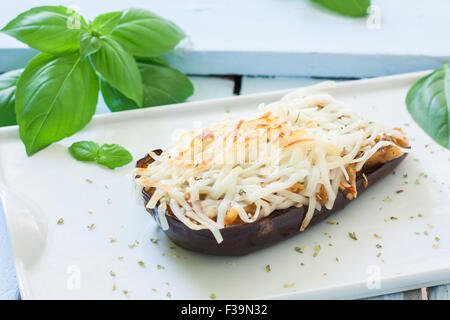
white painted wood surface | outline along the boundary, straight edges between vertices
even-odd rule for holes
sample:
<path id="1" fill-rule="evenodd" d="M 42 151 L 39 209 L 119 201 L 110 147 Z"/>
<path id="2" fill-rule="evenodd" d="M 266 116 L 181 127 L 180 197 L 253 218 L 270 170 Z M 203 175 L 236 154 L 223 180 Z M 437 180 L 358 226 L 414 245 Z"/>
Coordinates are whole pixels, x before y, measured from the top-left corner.
<path id="1" fill-rule="evenodd" d="M 184 49 L 170 55 L 168 59 L 183 71 L 194 74 L 239 74 L 339 77 L 357 77 L 382 75 L 435 68 L 450 57 L 450 48 L 440 35 L 450 27 L 450 20 L 446 18 L 450 9 L 450 1 L 430 0 L 426 2 L 418 0 L 373 0 L 375 16 L 368 22 L 367 18 L 347 18 L 326 11 L 306 0 L 225 0 L 170 0 L 96 1 L 80 0 L 44 1 L 23 0 L 1 4 L 0 25 L 4 25 L 18 14 L 34 6 L 45 4 L 60 4 L 78 7 L 83 15 L 91 19 L 99 13 L 121 9 L 132 6 L 150 9 L 180 25 L 191 38 L 184 45 Z M 33 54 L 25 45 L 5 35 L 0 35 L 0 72 L 23 65 Z"/>

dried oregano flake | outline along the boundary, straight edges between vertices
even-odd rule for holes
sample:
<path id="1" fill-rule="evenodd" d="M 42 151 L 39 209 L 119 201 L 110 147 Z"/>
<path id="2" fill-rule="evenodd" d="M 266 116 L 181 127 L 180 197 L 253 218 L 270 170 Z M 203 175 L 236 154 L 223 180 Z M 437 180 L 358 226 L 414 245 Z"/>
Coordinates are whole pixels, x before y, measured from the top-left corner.
<path id="1" fill-rule="evenodd" d="M 320 245 L 316 245 L 314 248 L 314 252 L 313 257 L 317 257 L 317 256 L 321 249 L 321 246 Z"/>

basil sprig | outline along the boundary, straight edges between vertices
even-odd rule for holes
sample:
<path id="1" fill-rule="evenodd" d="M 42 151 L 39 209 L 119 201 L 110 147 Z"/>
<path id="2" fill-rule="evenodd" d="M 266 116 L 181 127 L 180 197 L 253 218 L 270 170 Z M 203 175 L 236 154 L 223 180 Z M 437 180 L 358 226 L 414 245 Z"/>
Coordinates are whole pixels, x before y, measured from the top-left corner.
<path id="1" fill-rule="evenodd" d="M 33 48 L 43 52 L 58 55 L 77 51 L 79 47 L 78 39 L 87 26 L 83 18 L 77 13 L 70 9 L 60 6 L 44 6 L 33 8 L 19 15 L 5 26 L 1 31 L 11 36 Z M 72 26 L 71 21 L 76 22 Z"/>
<path id="2" fill-rule="evenodd" d="M 334 12 L 344 15 L 352 17 L 365 17 L 368 13 L 368 9 L 371 4 L 371 0 L 311 0 L 311 1 L 324 7 Z"/>
<path id="3" fill-rule="evenodd" d="M 97 143 L 90 141 L 80 141 L 71 145 L 68 150 L 72 157 L 79 161 L 92 162 L 96 162 L 101 165 L 108 167 L 110 169 L 114 169 L 125 165 L 131 162 L 133 159 L 132 155 L 124 148 L 122 146 L 115 144 L 104 144 L 100 147 Z"/>
<path id="4" fill-rule="evenodd" d="M 408 111 L 414 120 L 432 139 L 445 148 L 450 149 L 450 73 L 448 69 L 448 65 L 444 64 L 442 68 L 437 69 L 433 72 L 417 81 L 410 89 L 406 97 L 406 103 Z"/>
<path id="5" fill-rule="evenodd" d="M 193 85 L 186 76 L 163 61 L 157 56 L 171 51 L 185 36 L 182 30 L 173 23 L 149 11 L 135 8 L 100 15 L 91 22 L 86 22 L 84 18 L 72 10 L 61 6 L 44 6 L 33 8 L 19 15 L 5 26 L 1 31 L 42 52 L 29 62 L 24 71 L 18 70 L 0 76 L 0 126 L 18 124 L 21 138 L 25 146 L 28 155 L 32 155 L 53 143 L 76 133 L 89 123 L 96 109 L 98 95 L 100 88 L 105 101 L 112 112 L 181 102 L 193 94 Z"/>

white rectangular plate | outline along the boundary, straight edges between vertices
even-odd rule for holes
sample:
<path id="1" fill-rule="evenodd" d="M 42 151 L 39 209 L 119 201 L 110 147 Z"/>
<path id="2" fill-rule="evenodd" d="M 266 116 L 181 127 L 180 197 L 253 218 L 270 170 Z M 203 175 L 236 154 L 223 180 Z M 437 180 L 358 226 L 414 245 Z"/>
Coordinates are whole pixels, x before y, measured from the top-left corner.
<path id="1" fill-rule="evenodd" d="M 261 298 L 358 298 L 450 282 L 450 199 L 449 195 L 450 153 L 430 140 L 411 119 L 406 110 L 404 99 L 408 88 L 426 72 L 389 77 L 340 83 L 330 93 L 350 104 L 368 119 L 376 120 L 393 127 L 403 127 L 412 141 L 412 153 L 395 171 L 332 218 L 338 225 L 320 224 L 295 237 L 264 250 L 242 257 L 215 257 L 192 253 L 172 245 L 137 201 L 132 189 L 133 165 L 112 171 L 93 164 L 77 162 L 67 153 L 67 146 L 78 140 L 93 140 L 99 143 L 118 143 L 128 148 L 136 160 L 151 150 L 166 146 L 174 131 L 206 125 L 226 115 L 238 117 L 255 112 L 258 103 L 278 100 L 286 91 L 197 102 L 98 116 L 81 132 L 75 136 L 55 144 L 30 158 L 26 156 L 16 127 L 0 129 L 0 180 L 9 188 L 2 196 L 21 291 L 24 299 L 97 299 L 170 299 L 208 299 L 213 292 L 219 299 Z M 322 246 L 318 256 L 312 257 L 315 245 Z M 303 255 L 294 250 L 295 246 L 305 247 Z M 347 235 L 354 231 L 359 239 L 354 241 Z M 14 198 L 14 193 L 27 198 L 22 201 Z M 161 238 L 158 244 L 151 243 L 150 238 Z M 60 218 L 64 219 L 64 225 L 56 225 Z M 272 272 L 266 272 L 265 265 L 270 265 Z M 381 235 L 381 239 L 374 238 L 374 233 Z M 95 224 L 93 231 L 86 227 Z"/>

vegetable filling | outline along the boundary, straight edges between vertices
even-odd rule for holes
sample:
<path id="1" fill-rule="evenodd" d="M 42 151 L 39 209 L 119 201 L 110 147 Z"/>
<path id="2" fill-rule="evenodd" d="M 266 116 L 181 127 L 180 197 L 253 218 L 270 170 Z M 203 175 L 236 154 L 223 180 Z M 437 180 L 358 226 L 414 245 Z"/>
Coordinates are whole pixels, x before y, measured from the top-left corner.
<path id="1" fill-rule="evenodd" d="M 356 180 L 363 177 L 365 188 L 369 183 L 364 173 L 374 169 L 386 162 L 400 157 L 409 150 L 409 144 L 401 128 L 391 129 L 377 123 L 366 120 L 343 103 L 322 91 L 330 86 L 330 81 L 314 86 L 300 89 L 285 96 L 279 101 L 266 105 L 259 105 L 259 113 L 246 119 L 236 120 L 229 118 L 214 124 L 207 128 L 183 133 L 160 153 L 150 152 L 149 156 L 154 160 L 145 167 L 136 169 L 136 182 L 140 192 L 144 189 L 151 196 L 146 208 L 157 208 L 163 228 L 167 228 L 166 214 L 172 215 L 193 230 L 210 229 L 219 244 L 222 240 L 220 229 L 235 225 L 254 222 L 268 216 L 274 211 L 291 207 L 309 207 L 301 225 L 301 232 L 307 227 L 315 212 L 323 207 L 332 210 L 338 192 L 343 192 L 347 199 L 351 200 L 357 197 Z"/>

